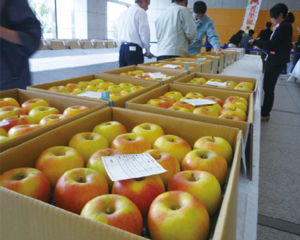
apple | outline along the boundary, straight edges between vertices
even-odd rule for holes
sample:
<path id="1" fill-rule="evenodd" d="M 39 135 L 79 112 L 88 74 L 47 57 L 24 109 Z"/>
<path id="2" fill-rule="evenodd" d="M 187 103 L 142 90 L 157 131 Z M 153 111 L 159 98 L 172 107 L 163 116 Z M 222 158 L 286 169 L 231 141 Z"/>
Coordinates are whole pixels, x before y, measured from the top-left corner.
<path id="1" fill-rule="evenodd" d="M 191 112 L 193 112 L 195 108 L 196 107 L 191 104 L 189 104 L 183 101 L 178 101 L 174 103 L 173 106 L 175 106 L 185 108 L 187 109 Z"/>
<path id="2" fill-rule="evenodd" d="M 38 158 L 36 162 L 35 167 L 46 175 L 49 180 L 51 187 L 55 187 L 58 180 L 66 171 L 76 168 L 80 168 L 84 167 L 84 160 L 80 153 L 75 149 L 70 147 L 64 146 L 55 146 L 47 149 L 42 152 Z"/>
<path id="3" fill-rule="evenodd" d="M 10 140 L 10 138 L 6 136 L 0 136 L 0 143 L 4 142 L 8 140 Z"/>
<path id="4" fill-rule="evenodd" d="M 176 106 L 172 106 L 167 109 L 174 110 L 184 112 L 192 113 L 186 108 Z"/>
<path id="5" fill-rule="evenodd" d="M 100 85 L 98 84 L 105 82 L 104 80 L 100 79 L 94 79 L 89 82 L 92 84 Z"/>
<path id="6" fill-rule="evenodd" d="M 220 114 L 221 116 L 224 113 L 229 113 L 234 114 L 240 117 L 245 121 L 247 118 L 247 117 L 244 111 L 236 107 L 224 107 Z"/>
<path id="7" fill-rule="evenodd" d="M 134 85 L 135 84 L 129 83 L 120 83 L 119 86 L 123 89 L 131 89 Z"/>
<path id="8" fill-rule="evenodd" d="M 122 97 L 121 96 L 120 93 L 110 93 L 109 96 L 109 101 L 113 101 L 118 99 Z"/>
<path id="9" fill-rule="evenodd" d="M 144 89 L 146 87 L 140 86 L 134 86 L 130 88 L 132 89 L 131 90 L 134 92 Z"/>
<path id="10" fill-rule="evenodd" d="M 40 107 L 36 107 L 30 111 L 28 115 L 34 119 L 36 123 L 40 123 L 40 122 L 44 117 L 49 115 L 52 114 L 60 114 L 60 112 L 57 108 L 44 106 L 38 106 Z"/>
<path id="11" fill-rule="evenodd" d="M 207 80 L 213 82 L 218 82 L 222 83 L 223 81 L 221 79 L 217 79 L 214 78 Z"/>
<path id="12" fill-rule="evenodd" d="M 190 92 L 186 94 L 185 97 L 194 99 L 197 98 L 195 99 L 199 98 L 203 99 L 204 97 L 204 95 L 200 93 L 196 92 Z"/>
<path id="13" fill-rule="evenodd" d="M 206 79 L 204 78 L 194 78 L 190 80 L 189 83 L 201 85 L 205 83 L 206 83 Z"/>
<path id="14" fill-rule="evenodd" d="M 90 168 L 97 171 L 102 174 L 105 178 L 108 184 L 109 189 L 111 190 L 113 183 L 113 182 L 108 175 L 105 168 L 103 164 L 102 157 L 105 156 L 115 156 L 124 155 L 124 153 L 120 151 L 110 148 L 105 148 L 107 149 L 102 149 L 94 153 L 89 159 L 86 165 L 87 168 Z"/>
<path id="15" fill-rule="evenodd" d="M 27 115 L 13 115 L 13 116 L 3 119 L 3 122 L 7 122 L 8 124 L 2 127 L 7 131 L 13 127 L 17 125 L 30 124 L 34 124 L 36 123 L 34 119 L 31 117 Z"/>
<path id="16" fill-rule="evenodd" d="M 205 206 L 208 212 L 210 217 L 214 215 L 221 203 L 222 196 L 220 184 L 214 175 L 208 172 L 191 170 L 189 171 L 183 171 L 175 174 L 171 179 L 168 186 L 168 191 L 172 191 L 179 190 L 188 192 L 192 194 L 198 198 Z"/>
<path id="17" fill-rule="evenodd" d="M 182 162 L 182 171 L 190 170 L 194 170 L 205 171 L 209 172 L 215 176 L 220 184 L 220 186 L 224 184 L 227 177 L 228 170 L 228 166 L 226 161 L 224 157 L 215 151 L 209 150 L 203 148 L 201 149 L 196 149 L 188 153 L 185 157 Z"/>
<path id="18" fill-rule="evenodd" d="M 87 202 L 96 197 L 101 195 L 108 194 L 108 185 L 104 176 L 98 172 L 94 170 L 87 168 L 76 168 L 65 172 L 59 179 L 56 184 L 54 192 L 54 201 L 56 206 L 65 210 L 72 212 L 76 214 L 80 214 L 83 208 Z"/>
<path id="19" fill-rule="evenodd" d="M 231 111 L 226 111 L 228 112 L 224 112 L 218 117 L 221 118 L 231 120 L 240 121 L 245 122 L 245 120 L 241 117 L 235 114 Z"/>
<path id="20" fill-rule="evenodd" d="M 104 83 L 100 83 L 98 86 L 102 89 L 107 90 L 109 86 L 112 86 L 116 84 L 109 82 L 102 82 Z"/>
<path id="21" fill-rule="evenodd" d="M 170 96 L 168 97 L 163 95 L 161 96 L 160 96 L 156 99 L 160 99 L 165 101 L 169 103 L 171 107 L 176 101 L 176 99 L 174 97 Z"/>
<path id="22" fill-rule="evenodd" d="M 196 197 L 190 193 L 182 191 L 168 191 L 158 196 L 151 204 L 148 216 L 148 229 L 151 239 L 162 240 L 189 239 L 206 240 L 209 234 L 210 222 L 209 215 L 203 203 Z"/>
<path id="23" fill-rule="evenodd" d="M 239 84 L 233 89 L 239 90 L 248 91 L 252 91 L 252 89 L 246 85 L 243 85 Z"/>
<path id="24" fill-rule="evenodd" d="M 203 107 L 214 110 L 219 114 L 221 112 L 222 108 L 218 103 L 214 103 L 216 104 L 208 105 L 204 105 L 200 106 Z"/>
<path id="25" fill-rule="evenodd" d="M 114 86 L 109 86 L 107 90 L 111 93 L 119 93 L 124 89 L 119 85 L 112 85 Z"/>
<path id="26" fill-rule="evenodd" d="M 248 106 L 248 102 L 245 98 L 238 96 L 232 96 L 228 97 L 225 101 L 225 103 L 229 103 L 227 102 L 231 103 L 229 102 L 234 103 L 239 102 L 244 103 L 245 106 Z"/>
<path id="27" fill-rule="evenodd" d="M 121 97 L 126 96 L 134 92 L 132 91 L 134 90 L 128 89 L 123 89 L 120 93 L 120 95 Z"/>
<path id="28" fill-rule="evenodd" d="M 153 145 L 153 149 L 158 149 L 163 150 L 169 153 L 175 157 L 179 163 L 180 165 L 185 155 L 192 150 L 191 147 L 188 142 L 181 138 L 181 137 L 173 135 L 165 135 L 158 138 Z"/>
<path id="29" fill-rule="evenodd" d="M 99 90 L 100 89 L 102 89 L 96 84 L 91 84 L 87 86 L 86 89 L 86 90 L 90 91 L 94 91 L 95 92 Z"/>
<path id="30" fill-rule="evenodd" d="M 162 99 L 149 99 L 151 100 L 147 101 L 146 105 L 149 105 L 162 108 L 168 108 L 172 106 L 166 101 Z"/>
<path id="31" fill-rule="evenodd" d="M 117 136 L 122 134 L 127 133 L 126 127 L 121 123 L 117 121 L 108 121 L 106 122 L 105 122 L 95 126 L 93 130 L 93 132 L 97 133 L 103 136 L 107 139 L 109 146 L 110 146 L 112 142 Z"/>
<path id="32" fill-rule="evenodd" d="M 64 110 L 63 115 L 67 116 L 68 117 L 74 116 L 75 115 L 86 111 L 90 109 L 91 108 L 89 108 L 85 106 L 78 105 L 76 106 L 72 106 L 68 107 Z"/>
<path id="33" fill-rule="evenodd" d="M 233 150 L 229 142 L 225 139 L 221 137 L 211 136 L 204 136 L 196 140 L 196 141 L 193 146 L 193 149 L 205 149 L 214 151 L 220 154 L 224 157 L 228 164 L 230 164 L 232 160 L 233 152 Z"/>
<path id="34" fill-rule="evenodd" d="M 137 235 L 142 235 L 143 227 L 143 219 L 141 214 L 137 206 L 131 201 L 127 198 L 123 196 L 114 194 L 108 194 L 99 196 L 91 200 L 86 204 L 82 210 L 80 215 L 87 218 L 124 230 Z"/>
<path id="35" fill-rule="evenodd" d="M 87 91 L 86 88 L 80 87 L 75 89 L 74 89 L 72 93 L 76 95 L 81 94 L 79 93 L 83 93 Z"/>
<path id="36" fill-rule="evenodd" d="M 192 112 L 195 114 L 199 114 L 208 116 L 213 117 L 217 117 L 219 116 L 217 112 L 213 109 L 205 107 L 198 107 Z"/>
<path id="37" fill-rule="evenodd" d="M 241 82 L 236 85 L 244 85 L 248 87 L 249 88 L 251 89 L 249 90 L 253 90 L 254 86 L 254 83 L 250 82 Z"/>
<path id="38" fill-rule="evenodd" d="M 48 107 L 50 106 L 48 102 L 46 100 L 39 98 L 33 98 L 35 99 L 30 99 L 22 103 L 21 107 L 25 110 L 25 111 L 27 115 L 30 111 L 31 110 L 36 107 L 40 106 L 44 106 Z"/>
<path id="39" fill-rule="evenodd" d="M 72 93 L 76 88 L 80 88 L 80 85 L 79 85 L 75 83 L 69 83 L 64 86 L 66 87 L 68 91 Z"/>
<path id="40" fill-rule="evenodd" d="M 0 136 L 7 136 L 7 132 L 6 129 L 5 129 L 2 127 L 0 127 Z"/>
<path id="41" fill-rule="evenodd" d="M 0 98 L 0 108 L 8 106 L 20 107 L 20 103 L 19 105 L 18 101 L 11 97 L 6 97 L 4 98 Z"/>
<path id="42" fill-rule="evenodd" d="M 167 189 L 170 179 L 172 178 L 174 174 L 178 173 L 180 170 L 180 166 L 176 158 L 172 155 L 162 150 L 156 149 L 152 149 L 147 151 L 144 153 L 148 153 L 168 172 L 166 172 L 159 174 L 164 184 L 165 188 L 166 189 Z"/>
<path id="43" fill-rule="evenodd" d="M 24 111 L 21 107 L 9 106 L 7 106 L 5 107 L 0 108 L 0 121 L 6 118 L 8 118 L 14 115 L 26 115 L 25 109 Z"/>
<path id="44" fill-rule="evenodd" d="M 87 163 L 87 162 L 92 155 L 99 150 L 104 149 L 109 147 L 108 141 L 107 141 L 105 137 L 97 133 L 93 132 L 81 132 L 74 135 L 73 135 L 68 144 L 68 146 L 78 150 L 84 159 L 85 163 Z"/>
<path id="45" fill-rule="evenodd" d="M 215 96 L 208 96 L 203 99 L 205 99 L 209 100 L 214 101 L 222 107 L 224 103 L 221 99 Z"/>
<path id="46" fill-rule="evenodd" d="M 40 125 L 44 126 L 52 124 L 58 122 L 67 118 L 68 117 L 62 114 L 51 114 L 41 119 L 40 124 Z"/>
<path id="47" fill-rule="evenodd" d="M 137 125 L 132 129 L 132 133 L 135 133 L 145 138 L 150 142 L 150 143 L 152 147 L 157 138 L 164 135 L 164 131 L 163 130 L 159 125 L 152 123 L 144 123 Z"/>
<path id="48" fill-rule="evenodd" d="M 112 194 L 116 194 L 124 196 L 131 200 L 139 209 L 142 215 L 143 216 L 147 216 L 150 206 L 153 200 L 160 194 L 165 192 L 165 187 L 163 182 L 161 178 L 157 175 L 153 175 L 134 179 L 130 179 L 115 181 L 112 188 Z"/>
<path id="49" fill-rule="evenodd" d="M 233 81 L 225 81 L 225 82 L 229 88 L 234 89 L 236 87 L 237 83 Z"/>
<path id="50" fill-rule="evenodd" d="M 48 90 L 53 92 L 68 93 L 69 92 L 67 88 L 65 87 L 67 86 L 61 86 L 63 85 L 59 86 L 55 86 L 48 88 Z"/>
<path id="51" fill-rule="evenodd" d="M 6 135 L 10 138 L 14 138 L 24 134 L 32 131 L 41 127 L 41 125 L 39 124 L 23 124 L 21 125 L 17 125 L 13 127 L 8 131 L 8 135 Z"/>
<path id="52" fill-rule="evenodd" d="M 137 154 L 142 153 L 150 149 L 151 149 L 151 145 L 150 141 L 138 134 L 134 133 L 126 133 L 118 136 L 113 140 L 111 144 L 111 148 L 118 150 L 124 153 L 125 154 Z"/>
<path id="53" fill-rule="evenodd" d="M 175 101 L 180 101 L 180 100 L 183 96 L 180 92 L 176 91 L 168 91 L 170 92 L 167 92 L 163 95 L 168 97 L 169 96 L 175 97 L 174 98 L 177 100 Z"/>
<path id="54" fill-rule="evenodd" d="M 49 180 L 47 178 L 42 172 L 34 168 L 23 167 L 19 168 L 12 169 L 4 173 L 0 177 L 0 186 L 30 197 L 40 200 L 47 203 L 50 201 L 51 191 Z"/>
<path id="55" fill-rule="evenodd" d="M 233 102 L 235 103 L 229 102 L 228 102 L 224 104 L 223 107 L 224 108 L 238 108 L 242 110 L 246 115 L 247 113 L 247 107 L 244 103 L 238 102 Z"/>
<path id="56" fill-rule="evenodd" d="M 80 81 L 76 83 L 83 88 L 85 88 L 89 85 L 91 85 L 91 82 L 89 81 Z"/>

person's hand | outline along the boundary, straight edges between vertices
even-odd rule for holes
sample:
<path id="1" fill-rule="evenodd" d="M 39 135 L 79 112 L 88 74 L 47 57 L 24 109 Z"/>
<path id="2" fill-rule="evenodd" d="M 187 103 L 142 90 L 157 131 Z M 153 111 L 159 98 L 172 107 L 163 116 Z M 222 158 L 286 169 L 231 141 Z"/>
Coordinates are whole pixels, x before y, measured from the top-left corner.
<path id="1" fill-rule="evenodd" d="M 295 42 L 292 42 L 293 45 L 295 45 Z"/>
<path id="2" fill-rule="evenodd" d="M 217 50 L 216 49 L 216 54 L 219 55 L 226 55 L 225 51 L 224 53 L 221 49 Z"/>
<path id="3" fill-rule="evenodd" d="M 189 45 L 193 43 L 195 41 L 193 40 L 188 40 L 188 43 Z"/>
<path id="4" fill-rule="evenodd" d="M 145 53 L 144 56 L 148 57 L 148 59 L 150 59 L 155 56 L 150 52 L 149 53 Z"/>
<path id="5" fill-rule="evenodd" d="M 255 39 L 250 39 L 248 42 L 248 43 L 253 44 L 253 43 Z"/>

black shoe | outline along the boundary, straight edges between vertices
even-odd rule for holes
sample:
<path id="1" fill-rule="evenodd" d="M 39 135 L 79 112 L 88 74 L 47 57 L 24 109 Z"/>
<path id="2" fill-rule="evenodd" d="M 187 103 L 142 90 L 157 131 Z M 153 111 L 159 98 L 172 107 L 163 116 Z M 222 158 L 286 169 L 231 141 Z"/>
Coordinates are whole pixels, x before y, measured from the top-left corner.
<path id="1" fill-rule="evenodd" d="M 264 122 L 268 122 L 270 120 L 270 116 L 264 117 L 265 116 L 261 116 L 261 121 Z"/>

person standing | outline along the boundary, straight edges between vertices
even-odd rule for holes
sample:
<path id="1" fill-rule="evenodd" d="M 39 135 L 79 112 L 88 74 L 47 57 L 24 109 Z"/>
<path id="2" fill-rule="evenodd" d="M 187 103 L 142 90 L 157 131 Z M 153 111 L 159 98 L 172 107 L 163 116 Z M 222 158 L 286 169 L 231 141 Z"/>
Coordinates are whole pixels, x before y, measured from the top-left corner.
<path id="1" fill-rule="evenodd" d="M 135 0 L 135 4 L 130 7 L 120 15 L 118 22 L 117 29 L 117 37 L 116 35 L 117 42 L 120 47 L 119 58 L 119 66 L 122 67 L 130 65 L 136 65 L 144 62 L 144 56 L 151 58 L 154 56 L 150 51 L 150 29 L 146 12 L 150 4 L 150 0 Z M 143 49 L 144 47 L 147 53 L 143 54 Z"/>
<path id="2" fill-rule="evenodd" d="M 229 48 L 234 48 L 238 47 L 243 36 L 244 32 L 243 30 L 240 30 L 230 38 L 228 45 Z"/>
<path id="3" fill-rule="evenodd" d="M 296 42 L 291 43 L 296 46 L 295 52 L 299 54 L 294 54 L 293 66 L 291 70 L 291 72 L 292 72 L 295 66 L 300 58 L 300 25 L 299 27 L 298 25 L 297 30 L 299 33 L 298 41 Z"/>
<path id="4" fill-rule="evenodd" d="M 267 22 L 266 25 L 266 29 L 262 30 L 259 35 L 259 38 L 258 39 L 262 41 L 269 41 L 271 36 L 273 32 L 271 29 L 272 25 L 272 23 L 271 22 Z M 265 59 L 267 55 L 265 51 L 263 50 L 262 49 L 261 56 L 261 57 L 263 65 L 263 74 L 265 71 Z"/>
<path id="5" fill-rule="evenodd" d="M 207 8 L 206 4 L 202 1 L 198 1 L 194 3 L 193 10 L 191 13 L 195 21 L 197 28 L 197 35 L 193 41 L 188 47 L 188 52 L 189 54 L 193 54 L 200 53 L 203 43 L 203 39 L 206 35 L 206 40 L 212 45 L 216 52 L 216 54 L 226 54 L 221 51 L 220 46 L 220 41 L 219 37 L 216 32 L 213 21 L 210 17 L 206 14 Z"/>
<path id="6" fill-rule="evenodd" d="M 26 0 L 0 0 L 0 42 L 1 50 L 0 58 L 1 56 L 0 73 L 0 91 L 16 88 L 26 89 L 27 86 L 31 85 L 31 79 L 28 58 L 40 47 L 41 29 L 40 23 L 30 8 Z"/>
<path id="7" fill-rule="evenodd" d="M 270 117 L 270 113 L 272 109 L 274 100 L 274 92 L 276 83 L 280 73 L 281 73 L 289 59 L 289 54 L 290 52 L 293 33 L 292 23 L 294 22 L 295 18 L 293 13 L 289 12 L 287 6 L 282 3 L 278 3 L 270 9 L 270 16 L 274 24 L 278 24 L 278 26 L 271 36 L 269 41 L 264 41 L 252 39 L 248 42 L 262 49 L 268 49 L 268 55 L 266 61 L 266 66 L 263 84 L 264 94 L 264 98 L 263 105 L 261 111 L 261 121 L 269 121 Z"/>
<path id="8" fill-rule="evenodd" d="M 157 48 L 157 61 L 161 60 L 171 58 L 182 56 L 186 56 L 188 53 L 188 43 L 189 45 L 197 34 L 197 28 L 195 23 L 187 7 L 187 0 L 172 0 L 171 5 L 167 8 L 165 12 L 159 16 L 155 22 L 157 41 L 158 41 Z"/>
<path id="9" fill-rule="evenodd" d="M 239 47 L 247 49 L 251 49 L 253 48 L 252 43 L 251 45 L 248 41 L 252 39 L 253 39 L 253 35 L 255 32 L 254 30 L 250 29 L 248 33 L 248 35 L 247 35 L 243 37 L 242 37 L 241 41 L 239 45 Z M 246 55 L 247 54 L 250 54 L 250 50 L 245 50 Z"/>

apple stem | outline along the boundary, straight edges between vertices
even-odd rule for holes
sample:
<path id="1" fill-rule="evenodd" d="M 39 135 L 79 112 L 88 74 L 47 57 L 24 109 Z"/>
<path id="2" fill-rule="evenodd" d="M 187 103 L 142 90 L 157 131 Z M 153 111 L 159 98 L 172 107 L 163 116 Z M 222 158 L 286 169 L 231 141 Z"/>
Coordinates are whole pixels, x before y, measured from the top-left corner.
<path id="1" fill-rule="evenodd" d="M 196 180 L 195 177 L 194 173 L 192 172 L 191 171 L 190 176 L 191 180 L 194 181 Z"/>
<path id="2" fill-rule="evenodd" d="M 108 151 L 107 155 L 110 156 L 110 153 Z"/>
<path id="3" fill-rule="evenodd" d="M 81 176 L 79 176 L 79 182 L 83 182 L 83 177 Z"/>
<path id="4" fill-rule="evenodd" d="M 159 160 L 161 157 L 161 155 L 159 155 L 158 158 Z"/>
<path id="5" fill-rule="evenodd" d="M 204 155 L 202 154 L 200 156 L 202 159 Z"/>
<path id="6" fill-rule="evenodd" d="M 212 136 L 212 139 L 214 143 L 215 141 L 214 136 Z"/>
<path id="7" fill-rule="evenodd" d="M 111 212 L 109 208 L 106 209 L 107 214 L 110 214 Z"/>

